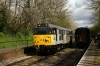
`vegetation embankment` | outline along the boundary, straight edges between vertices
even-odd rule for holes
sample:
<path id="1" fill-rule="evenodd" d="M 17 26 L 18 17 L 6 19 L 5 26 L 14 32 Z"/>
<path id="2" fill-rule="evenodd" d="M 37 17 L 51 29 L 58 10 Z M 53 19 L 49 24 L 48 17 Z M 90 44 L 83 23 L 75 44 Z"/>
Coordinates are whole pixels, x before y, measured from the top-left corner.
<path id="1" fill-rule="evenodd" d="M 15 35 L 11 35 L 5 34 L 2 32 L 0 32 L 0 49 L 4 48 L 8 48 L 22 46 L 33 45 L 33 33 L 30 32 L 28 36 L 27 34 L 26 36 L 20 33 L 18 33 Z"/>

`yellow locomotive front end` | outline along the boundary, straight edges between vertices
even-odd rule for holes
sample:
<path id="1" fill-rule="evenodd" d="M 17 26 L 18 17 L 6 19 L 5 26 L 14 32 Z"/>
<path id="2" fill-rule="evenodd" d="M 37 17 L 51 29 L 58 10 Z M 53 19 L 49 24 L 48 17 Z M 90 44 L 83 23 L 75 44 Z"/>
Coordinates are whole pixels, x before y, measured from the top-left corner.
<path id="1" fill-rule="evenodd" d="M 41 34 L 43 35 L 40 34 L 38 35 L 34 35 L 34 45 L 38 47 L 42 46 L 40 45 L 48 46 L 53 44 L 53 40 L 51 39 L 53 39 L 53 35 L 51 34 L 52 35 L 44 34 L 46 35 Z"/>
<path id="2" fill-rule="evenodd" d="M 50 50 L 53 45 L 54 47 L 54 41 L 55 43 L 54 37 L 54 33 L 52 32 L 54 32 L 53 28 L 49 27 L 43 27 L 39 26 L 35 28 L 34 29 L 34 37 L 33 35 L 34 46 L 35 46 L 37 51 L 41 51 L 46 52 L 44 51 L 49 51 L 49 48 Z"/>

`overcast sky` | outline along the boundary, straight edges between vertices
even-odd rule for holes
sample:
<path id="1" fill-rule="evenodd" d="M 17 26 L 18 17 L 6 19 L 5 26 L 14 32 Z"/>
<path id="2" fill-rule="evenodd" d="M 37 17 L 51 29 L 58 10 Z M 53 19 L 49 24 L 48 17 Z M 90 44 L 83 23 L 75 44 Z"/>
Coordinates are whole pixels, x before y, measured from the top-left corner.
<path id="1" fill-rule="evenodd" d="M 69 0 L 69 4 L 71 5 L 72 12 L 72 16 L 77 24 L 78 24 L 78 27 L 83 27 L 88 26 L 88 27 L 92 26 L 91 21 L 90 20 L 92 16 L 91 11 L 91 10 L 86 9 L 87 7 L 88 6 L 84 3 L 89 3 L 91 1 L 87 0 Z"/>

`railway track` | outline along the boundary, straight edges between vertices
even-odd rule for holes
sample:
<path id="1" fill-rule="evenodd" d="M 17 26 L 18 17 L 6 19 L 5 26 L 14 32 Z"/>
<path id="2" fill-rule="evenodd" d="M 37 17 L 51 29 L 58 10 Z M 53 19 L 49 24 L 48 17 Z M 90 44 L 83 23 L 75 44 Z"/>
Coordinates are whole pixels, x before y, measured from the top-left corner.
<path id="1" fill-rule="evenodd" d="M 37 56 L 37 55 L 36 56 L 31 56 L 31 57 L 22 60 L 24 60 L 16 61 L 16 62 L 8 64 L 6 66 L 63 66 L 62 64 L 65 64 L 66 62 L 68 62 L 68 63 L 72 63 L 72 61 L 70 62 L 70 59 L 74 59 L 71 57 L 71 54 L 73 56 L 77 55 L 78 52 L 80 54 L 80 52 L 82 52 L 83 50 L 76 50 L 76 49 L 65 49 L 54 54 L 54 55 L 48 55 L 48 56 Z M 67 59 L 67 61 L 64 60 L 64 59 Z M 67 64 L 68 66 L 70 66 Z M 78 56 L 80 56 L 78 55 Z M 69 58 L 71 58 L 69 59 Z M 64 62 L 63 62 L 64 61 Z M 61 65 L 60 64 L 61 64 Z M 66 65 L 65 66 L 66 66 Z"/>
<path id="2" fill-rule="evenodd" d="M 63 58 L 61 60 L 54 64 L 54 66 L 76 66 L 79 61 L 83 55 L 85 51 L 86 50 L 78 49 L 70 53 Z"/>
<path id="3" fill-rule="evenodd" d="M 47 58 L 47 56 L 41 56 L 43 57 L 39 56 L 32 56 L 30 57 L 19 61 L 6 65 L 7 66 L 29 66 L 33 64 L 37 64 L 36 63 L 43 60 Z"/>

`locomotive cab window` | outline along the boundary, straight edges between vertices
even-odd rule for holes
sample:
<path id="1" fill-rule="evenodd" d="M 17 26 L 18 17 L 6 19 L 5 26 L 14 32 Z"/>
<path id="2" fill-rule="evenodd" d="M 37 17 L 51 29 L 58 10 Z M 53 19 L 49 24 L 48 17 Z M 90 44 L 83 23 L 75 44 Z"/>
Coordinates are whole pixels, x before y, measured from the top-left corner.
<path id="1" fill-rule="evenodd" d="M 37 27 L 48 27 L 48 24 L 46 23 L 41 23 L 43 24 L 38 24 Z"/>
<path id="2" fill-rule="evenodd" d="M 52 28 L 34 28 L 34 34 L 52 34 L 50 33 L 55 34 L 56 33 L 56 29 Z"/>

